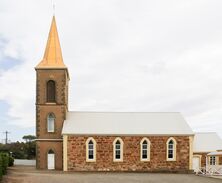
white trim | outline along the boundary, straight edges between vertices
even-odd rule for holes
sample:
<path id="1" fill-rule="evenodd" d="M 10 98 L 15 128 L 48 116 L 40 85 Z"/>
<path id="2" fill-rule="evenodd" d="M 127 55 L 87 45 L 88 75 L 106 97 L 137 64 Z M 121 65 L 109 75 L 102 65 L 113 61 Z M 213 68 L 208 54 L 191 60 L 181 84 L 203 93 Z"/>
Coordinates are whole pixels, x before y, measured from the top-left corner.
<path id="1" fill-rule="evenodd" d="M 124 146 L 123 140 L 119 137 L 115 138 L 115 140 L 113 142 L 113 162 L 123 162 L 123 144 Z M 116 159 L 116 142 L 119 141 L 120 143 L 120 159 Z"/>
<path id="2" fill-rule="evenodd" d="M 150 144 L 151 144 L 149 139 L 145 137 L 140 141 L 140 161 L 150 161 Z M 142 154 L 143 156 L 143 142 L 146 141 L 147 143 L 147 150 L 146 148 L 147 152 L 147 158 L 143 158 Z"/>
<path id="3" fill-rule="evenodd" d="M 192 170 L 193 166 L 193 141 L 194 137 L 190 136 L 189 137 L 189 169 Z"/>
<path id="4" fill-rule="evenodd" d="M 51 105 L 56 105 L 56 102 L 47 102 L 44 104 Z"/>
<path id="5" fill-rule="evenodd" d="M 176 153 L 177 155 L 176 148 L 177 143 L 176 140 L 172 137 L 171 137 L 167 140 L 166 144 L 167 148 L 166 157 L 167 161 L 176 161 Z M 173 158 L 168 158 L 169 148 L 169 143 L 172 139 L 173 143 Z"/>
<path id="6" fill-rule="evenodd" d="M 215 152 L 213 150 L 211 151 L 193 151 L 193 153 L 207 153 L 207 154 L 211 152 Z"/>
<path id="7" fill-rule="evenodd" d="M 93 137 L 89 137 L 86 141 L 85 146 L 86 144 L 86 162 L 96 162 L 96 142 Z M 88 151 L 89 153 L 88 144 L 91 140 L 93 143 L 93 159 L 89 159 L 88 156 L 89 156 Z"/>
<path id="8" fill-rule="evenodd" d="M 67 154 L 68 141 L 68 137 L 69 136 L 65 135 L 63 137 L 63 171 L 67 171 L 68 170 L 67 161 L 68 161 Z"/>
<path id="9" fill-rule="evenodd" d="M 35 141 L 63 141 L 63 139 L 35 139 Z"/>

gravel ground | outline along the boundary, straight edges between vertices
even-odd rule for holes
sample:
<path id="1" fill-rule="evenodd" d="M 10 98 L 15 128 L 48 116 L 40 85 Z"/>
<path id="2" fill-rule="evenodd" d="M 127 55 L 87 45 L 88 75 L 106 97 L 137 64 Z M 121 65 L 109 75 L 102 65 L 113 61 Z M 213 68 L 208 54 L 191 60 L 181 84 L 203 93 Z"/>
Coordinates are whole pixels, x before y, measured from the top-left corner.
<path id="1" fill-rule="evenodd" d="M 190 174 L 176 174 L 144 173 L 80 173 L 74 172 L 70 173 L 66 173 L 59 171 L 41 171 L 37 170 L 33 167 L 23 166 L 16 166 L 9 168 L 8 173 L 3 179 L 2 183 L 124 183 L 122 182 L 131 183 L 176 183 L 222 183 L 222 179 L 218 179 L 212 178 L 202 177 Z"/>

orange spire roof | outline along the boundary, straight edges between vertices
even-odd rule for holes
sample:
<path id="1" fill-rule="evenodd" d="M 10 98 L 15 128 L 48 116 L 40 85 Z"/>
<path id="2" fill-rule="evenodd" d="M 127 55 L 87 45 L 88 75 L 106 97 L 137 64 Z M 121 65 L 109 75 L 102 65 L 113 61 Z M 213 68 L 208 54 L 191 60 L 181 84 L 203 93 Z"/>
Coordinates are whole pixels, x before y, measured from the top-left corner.
<path id="1" fill-rule="evenodd" d="M 66 68 L 65 64 L 63 62 L 62 52 L 61 50 L 58 33 L 57 30 L 56 22 L 55 20 L 55 16 L 53 16 L 53 17 L 50 30 L 48 37 L 48 39 L 45 51 L 44 56 L 42 60 L 37 66 L 36 68 Z"/>

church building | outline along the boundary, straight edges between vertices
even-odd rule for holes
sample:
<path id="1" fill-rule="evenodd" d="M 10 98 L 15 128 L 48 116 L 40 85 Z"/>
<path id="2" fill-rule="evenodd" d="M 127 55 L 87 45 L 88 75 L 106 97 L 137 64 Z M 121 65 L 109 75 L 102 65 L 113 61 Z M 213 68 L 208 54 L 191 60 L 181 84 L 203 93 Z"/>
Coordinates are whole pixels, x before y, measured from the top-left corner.
<path id="1" fill-rule="evenodd" d="M 53 169 L 67 171 L 129 171 L 152 172 L 156 171 L 179 172 L 187 172 L 192 169 L 193 145 L 193 141 L 194 133 L 181 114 L 177 112 L 85 112 L 69 111 L 68 102 L 73 102 L 68 100 L 69 72 L 63 60 L 56 24 L 55 17 L 53 17 L 44 56 L 40 63 L 35 67 L 36 73 L 36 133 L 37 137 L 36 144 L 37 152 L 36 163 L 37 169 Z"/>

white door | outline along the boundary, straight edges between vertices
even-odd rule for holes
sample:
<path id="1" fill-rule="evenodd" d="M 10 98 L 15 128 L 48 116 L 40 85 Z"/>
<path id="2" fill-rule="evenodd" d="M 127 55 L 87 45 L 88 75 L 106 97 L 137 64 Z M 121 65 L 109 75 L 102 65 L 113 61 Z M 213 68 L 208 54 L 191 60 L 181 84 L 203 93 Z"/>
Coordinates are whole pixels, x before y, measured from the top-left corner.
<path id="1" fill-rule="evenodd" d="M 199 171 L 200 167 L 200 158 L 198 157 L 193 157 L 193 165 L 192 163 L 193 167 L 192 168 L 194 171 L 195 172 Z"/>
<path id="2" fill-rule="evenodd" d="M 51 169 L 55 169 L 55 154 L 53 153 L 49 153 L 48 156 L 48 169 L 53 170 Z"/>

